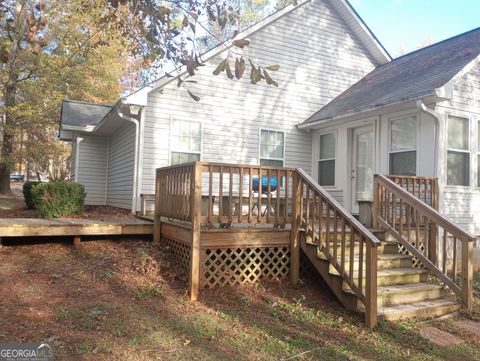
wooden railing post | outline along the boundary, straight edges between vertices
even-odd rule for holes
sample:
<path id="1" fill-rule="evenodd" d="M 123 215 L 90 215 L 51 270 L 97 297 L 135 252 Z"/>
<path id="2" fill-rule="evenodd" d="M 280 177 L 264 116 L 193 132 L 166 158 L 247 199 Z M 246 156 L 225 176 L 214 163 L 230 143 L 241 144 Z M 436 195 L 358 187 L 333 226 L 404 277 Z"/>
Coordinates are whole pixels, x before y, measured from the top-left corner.
<path id="1" fill-rule="evenodd" d="M 379 203 L 381 202 L 380 197 L 380 186 L 378 182 L 376 180 L 377 175 L 375 175 L 374 178 L 374 201 L 372 213 L 373 220 L 372 227 L 375 229 L 379 228 L 378 227 L 378 213 L 380 209 L 381 204 Z"/>
<path id="2" fill-rule="evenodd" d="M 462 298 L 464 306 L 468 311 L 472 310 L 473 304 L 473 266 L 472 262 L 473 248 L 473 242 L 468 240 L 462 240 Z"/>
<path id="3" fill-rule="evenodd" d="M 190 205 L 192 229 L 191 238 L 191 247 L 190 268 L 189 287 L 190 299 L 193 301 L 198 299 L 198 295 L 200 282 L 201 263 L 200 244 L 200 240 L 201 208 L 202 175 L 202 165 L 200 162 L 196 162 L 193 166 L 190 188 Z"/>
<path id="4" fill-rule="evenodd" d="M 369 242 L 366 242 L 366 284 L 365 288 L 366 304 L 365 322 L 367 328 L 374 328 L 377 323 L 377 252 L 377 248 Z"/>
<path id="5" fill-rule="evenodd" d="M 299 235 L 299 230 L 301 221 L 300 217 L 302 192 L 301 191 L 301 183 L 299 174 L 296 171 L 293 175 L 292 203 L 293 207 L 290 240 L 290 278 L 292 283 L 297 283 L 299 276 L 300 258 Z"/>
<path id="6" fill-rule="evenodd" d="M 161 223 L 160 206 L 161 196 L 160 198 L 161 187 L 160 170 L 156 169 L 155 186 L 155 197 L 154 220 L 154 228 L 153 241 L 156 242 L 160 242 L 161 238 Z"/>

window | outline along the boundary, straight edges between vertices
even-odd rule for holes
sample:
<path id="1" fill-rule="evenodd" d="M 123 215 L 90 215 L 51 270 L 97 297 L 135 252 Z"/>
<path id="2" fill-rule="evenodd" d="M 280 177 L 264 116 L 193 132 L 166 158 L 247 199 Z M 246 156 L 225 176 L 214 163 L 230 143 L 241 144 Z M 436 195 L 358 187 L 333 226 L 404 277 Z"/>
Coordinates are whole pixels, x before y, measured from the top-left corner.
<path id="1" fill-rule="evenodd" d="M 284 141 L 284 133 L 280 131 L 266 130 L 262 129 L 260 132 L 260 165 L 263 166 L 279 167 L 283 167 L 284 163 L 284 152 L 285 148 Z"/>
<path id="2" fill-rule="evenodd" d="M 416 174 L 417 123 L 417 120 L 415 116 L 406 117 L 392 120 L 390 129 L 391 133 L 390 142 L 389 165 L 389 173 L 393 175 L 415 176 Z"/>
<path id="3" fill-rule="evenodd" d="M 336 142 L 336 137 L 334 133 L 320 135 L 319 159 L 318 164 L 318 183 L 322 186 L 335 186 L 335 164 Z"/>
<path id="4" fill-rule="evenodd" d="M 469 186 L 470 161 L 469 126 L 469 119 L 453 116 L 448 116 L 447 135 L 447 185 L 465 186 Z"/>
<path id="5" fill-rule="evenodd" d="M 200 160 L 201 144 L 201 123 L 193 121 L 185 121 L 173 120 L 171 124 L 171 155 L 170 164 L 172 165 Z"/>

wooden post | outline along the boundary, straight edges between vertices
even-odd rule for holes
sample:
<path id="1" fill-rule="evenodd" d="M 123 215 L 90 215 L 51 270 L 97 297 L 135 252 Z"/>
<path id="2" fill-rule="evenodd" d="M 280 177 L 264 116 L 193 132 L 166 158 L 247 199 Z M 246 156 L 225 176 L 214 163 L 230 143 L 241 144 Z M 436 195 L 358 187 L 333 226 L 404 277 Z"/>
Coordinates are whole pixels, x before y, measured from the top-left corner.
<path id="1" fill-rule="evenodd" d="M 365 307 L 366 309 L 365 318 L 366 328 L 374 328 L 377 323 L 377 248 L 369 243 L 371 242 L 366 242 L 366 284 L 365 289 L 366 303 Z"/>
<path id="2" fill-rule="evenodd" d="M 299 230 L 301 222 L 300 215 L 302 194 L 301 189 L 301 184 L 300 177 L 297 172 L 294 173 L 292 195 L 293 199 L 293 211 L 291 228 L 290 241 L 290 278 L 292 283 L 297 283 L 299 278 L 300 257 L 299 236 Z"/>
<path id="3" fill-rule="evenodd" d="M 378 224 L 378 216 L 381 204 L 380 205 L 381 200 L 380 193 L 380 186 L 378 182 L 376 180 L 376 174 L 374 177 L 374 202 L 372 212 L 372 217 L 373 219 L 372 226 L 374 229 L 378 229 L 379 225 Z"/>
<path id="4" fill-rule="evenodd" d="M 472 262 L 473 248 L 473 241 L 469 240 L 462 239 L 462 298 L 464 305 L 467 310 L 472 310 L 473 304 L 473 266 Z"/>
<path id="5" fill-rule="evenodd" d="M 79 236 L 74 236 L 74 240 L 73 243 L 75 247 L 77 247 L 81 245 L 81 237 Z"/>
<path id="6" fill-rule="evenodd" d="M 201 204 L 202 178 L 202 166 L 200 162 L 197 162 L 193 165 L 193 169 L 191 181 L 191 191 L 190 193 L 192 232 L 190 268 L 189 287 L 190 298 L 193 302 L 198 299 L 201 267 L 200 240 Z"/>
<path id="7" fill-rule="evenodd" d="M 438 227 L 436 223 L 430 222 L 429 226 L 430 226 L 427 236 L 428 238 L 428 242 L 427 246 L 428 248 L 427 252 L 429 260 L 436 266 L 438 265 Z"/>
<path id="8" fill-rule="evenodd" d="M 160 174 L 159 176 L 160 172 L 157 168 L 156 172 L 155 183 L 155 196 L 154 219 L 154 226 L 153 241 L 159 243 L 161 240 L 161 227 L 160 204 L 160 198 L 161 186 L 160 181 L 161 183 Z"/>

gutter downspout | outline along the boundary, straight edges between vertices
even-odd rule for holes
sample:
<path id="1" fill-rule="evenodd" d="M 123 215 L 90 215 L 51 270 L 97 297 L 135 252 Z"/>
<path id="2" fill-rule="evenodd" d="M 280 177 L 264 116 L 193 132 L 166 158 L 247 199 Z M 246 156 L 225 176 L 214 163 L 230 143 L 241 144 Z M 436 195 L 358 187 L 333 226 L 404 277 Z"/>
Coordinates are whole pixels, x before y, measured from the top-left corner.
<path id="1" fill-rule="evenodd" d="M 438 171 L 439 171 L 438 166 L 439 141 L 440 131 L 440 121 L 439 114 L 435 111 L 427 107 L 423 101 L 424 100 L 418 100 L 416 104 L 418 109 L 432 116 L 435 122 L 434 153 L 434 174 L 437 178 L 439 176 Z"/>
<path id="2" fill-rule="evenodd" d="M 140 141 L 139 120 L 133 117 L 125 115 L 120 109 L 120 107 L 116 110 L 119 117 L 135 124 L 135 144 L 134 167 L 133 190 L 132 205 L 131 210 L 134 215 L 137 207 L 138 187 L 138 173 L 139 155 L 139 151 L 138 147 Z M 143 110 L 140 106 L 140 112 Z"/>

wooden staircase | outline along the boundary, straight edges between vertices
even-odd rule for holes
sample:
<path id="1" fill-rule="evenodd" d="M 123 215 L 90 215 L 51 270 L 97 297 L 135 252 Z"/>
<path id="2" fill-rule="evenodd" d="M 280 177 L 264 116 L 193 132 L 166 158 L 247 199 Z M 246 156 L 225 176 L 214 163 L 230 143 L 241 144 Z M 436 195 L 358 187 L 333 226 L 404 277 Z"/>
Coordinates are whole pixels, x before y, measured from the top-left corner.
<path id="1" fill-rule="evenodd" d="M 386 232 L 382 230 L 372 230 L 373 234 L 381 241 L 381 245 L 377 248 L 378 252 L 377 261 L 377 314 L 379 319 L 394 320 L 416 317 L 421 318 L 439 317 L 459 310 L 459 304 L 449 291 L 443 286 L 428 279 L 428 270 L 421 268 L 415 268 L 412 263 L 412 256 L 399 252 L 399 243 L 393 240 L 385 240 Z M 365 312 L 365 306 L 345 282 L 340 274 L 332 265 L 319 245 L 303 232 L 301 239 L 301 247 L 302 251 L 329 286 L 345 308 L 354 311 Z M 354 246 L 354 258 L 353 271 L 358 273 L 359 265 L 359 247 Z M 346 253 L 345 268 L 350 269 L 350 240 L 347 240 L 345 249 Z M 330 248 L 332 254 L 333 239 Z M 362 260 L 364 269 L 366 263 Z M 339 248 L 336 254 L 340 254 Z"/>
<path id="2" fill-rule="evenodd" d="M 349 310 L 365 312 L 366 327 L 374 327 L 378 319 L 395 320 L 414 317 L 427 318 L 442 316 L 457 311 L 461 305 L 468 310 L 472 308 L 472 250 L 473 238 L 448 220 L 427 203 L 438 204 L 438 188 L 435 183 L 412 177 L 413 188 L 408 189 L 384 176 L 375 175 L 373 218 L 375 229 L 367 229 L 306 173 L 297 169 L 298 181 L 294 186 L 294 194 L 297 201 L 294 210 L 295 216 L 292 225 L 292 263 L 296 262 L 297 244 L 343 305 Z M 292 273 L 292 281 L 296 281 L 296 274 Z"/>

